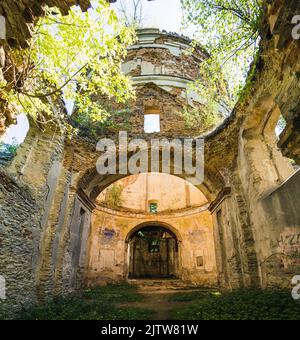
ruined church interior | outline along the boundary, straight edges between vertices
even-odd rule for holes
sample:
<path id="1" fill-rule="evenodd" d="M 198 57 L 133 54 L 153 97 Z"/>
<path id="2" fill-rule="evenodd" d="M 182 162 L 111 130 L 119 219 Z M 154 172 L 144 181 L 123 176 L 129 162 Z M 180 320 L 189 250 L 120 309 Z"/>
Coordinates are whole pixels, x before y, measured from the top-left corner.
<path id="1" fill-rule="evenodd" d="M 90 284 L 100 283 L 104 280 L 110 282 L 127 279 L 131 280 L 146 279 L 179 279 L 209 287 L 217 283 L 216 262 L 212 216 L 208 208 L 208 201 L 201 191 L 188 182 L 172 175 L 155 173 L 148 173 L 127 177 L 116 182 L 106 189 L 97 197 L 96 210 L 92 223 L 92 227 L 90 236 L 91 250 L 88 273 L 88 280 Z M 114 193 L 121 189 L 121 196 L 118 207 L 114 206 L 117 202 L 113 200 Z M 175 189 L 170 191 L 170 187 Z"/>
<path id="2" fill-rule="evenodd" d="M 263 1 L 263 13 L 260 25 L 261 37 L 254 71 L 248 75 L 248 90 L 232 109 L 227 105 L 230 96 L 225 87 L 218 87 L 222 99 L 214 103 L 214 114 L 206 99 L 190 86 L 196 81 L 207 85 L 198 68 L 209 56 L 206 49 L 196 44 L 191 52 L 192 38 L 158 28 L 146 27 L 136 29 L 136 41 L 129 46 L 121 64 L 122 73 L 130 80 L 136 96 L 125 104 L 96 91 L 90 101 L 112 109 L 110 124 L 89 128 L 78 123 L 81 113 L 77 106 L 66 119 L 76 132 L 71 138 L 51 123 L 41 128 L 28 115 L 26 136 L 13 155 L 0 150 L 0 318 L 16 318 L 22 310 L 47 303 L 53 298 L 70 296 L 95 289 L 104 292 L 112 287 L 128 287 L 143 292 L 154 310 L 173 294 L 208 294 L 213 299 L 242 290 L 284 292 L 300 319 L 300 304 L 292 299 L 291 292 L 298 282 L 294 278 L 300 275 L 300 76 L 300 40 L 292 39 L 290 22 L 295 13 L 300 14 L 300 6 L 297 0 Z M 75 3 L 83 13 L 90 7 L 90 0 L 64 1 L 19 1 L 3 0 L 0 4 L 0 15 L 7 18 L 7 39 L 0 40 L 0 81 L 11 76 L 12 51 L 26 49 L 31 37 L 29 28 L 44 16 L 43 6 L 56 7 L 67 15 Z M 150 146 L 146 157 L 147 165 L 143 167 L 136 162 L 137 173 L 100 173 L 98 167 L 104 149 L 100 152 L 96 142 L 109 140 L 115 145 L 116 169 L 121 169 L 124 143 L 119 140 L 119 131 L 127 131 L 128 144 L 136 138 L 151 146 L 151 140 L 163 139 L 171 142 L 170 173 L 164 172 L 163 155 L 158 157 L 155 172 L 149 161 L 155 147 Z M 192 160 L 195 165 L 196 141 L 203 140 L 204 146 L 203 181 L 194 183 L 186 168 L 179 174 L 175 156 L 176 146 L 171 144 L 175 139 L 192 141 Z M 0 136 L 6 137 L 18 120 L 10 110 L 9 99 L 0 89 Z M 169 305 L 150 318 L 172 319 Z M 189 111 L 200 116 L 198 123 L 193 125 L 187 118 Z M 62 99 L 51 102 L 53 113 L 61 109 Z M 1 279 L 6 288 L 5 299 L 1 298 Z M 126 151 L 126 160 L 132 158 L 132 150 Z M 149 1 L 149 6 L 162 0 Z M 24 5 L 13 6 L 17 1 Z"/>

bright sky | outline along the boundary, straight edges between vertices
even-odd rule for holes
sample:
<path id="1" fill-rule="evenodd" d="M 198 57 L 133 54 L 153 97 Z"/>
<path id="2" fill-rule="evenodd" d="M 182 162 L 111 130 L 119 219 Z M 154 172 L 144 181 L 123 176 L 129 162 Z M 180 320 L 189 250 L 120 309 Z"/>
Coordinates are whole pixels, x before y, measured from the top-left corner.
<path id="1" fill-rule="evenodd" d="M 8 130 L 6 134 L 3 139 L 4 143 L 11 144 L 16 141 L 18 144 L 22 143 L 25 138 L 29 128 L 29 124 L 27 118 L 25 114 L 20 114 L 17 118 L 17 125 L 12 125 Z"/>
<path id="2" fill-rule="evenodd" d="M 181 27 L 182 13 L 180 0 L 158 0 L 152 1 L 142 0 L 143 10 L 143 27 L 159 28 L 163 30 L 174 32 L 181 33 Z M 113 5 L 113 8 L 118 8 L 121 6 L 117 3 Z M 129 0 L 125 0 L 125 2 L 129 2 Z"/>
<path id="3" fill-rule="evenodd" d="M 182 12 L 180 0 L 158 0 L 152 1 L 142 0 L 143 4 L 143 27 L 160 28 L 160 29 L 172 32 L 188 34 L 186 31 L 184 32 L 181 30 Z M 6 134 L 2 140 L 6 143 L 11 144 L 15 139 L 18 143 L 22 143 L 27 133 L 29 125 L 27 119 L 25 115 L 20 115 L 18 118 L 18 124 L 9 128 Z M 112 5 L 113 8 L 117 9 L 119 6 L 117 3 Z M 72 105 L 72 103 L 67 103 L 70 108 Z M 128 0 L 124 0 L 127 2 Z"/>

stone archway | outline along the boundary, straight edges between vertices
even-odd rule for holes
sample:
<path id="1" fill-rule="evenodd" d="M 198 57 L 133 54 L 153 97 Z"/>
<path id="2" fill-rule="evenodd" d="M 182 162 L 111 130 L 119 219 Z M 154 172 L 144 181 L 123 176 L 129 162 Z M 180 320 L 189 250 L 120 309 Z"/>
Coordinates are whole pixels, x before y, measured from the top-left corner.
<path id="1" fill-rule="evenodd" d="M 88 285 L 94 285 L 112 282 L 119 282 L 129 279 L 161 279 L 174 278 L 199 286 L 213 286 L 217 281 L 217 272 L 215 256 L 215 248 L 213 224 L 211 213 L 208 209 L 209 203 L 204 195 L 197 188 L 187 187 L 188 183 L 176 177 L 158 174 L 143 174 L 119 181 L 100 194 L 95 203 L 89 240 L 88 264 L 85 277 Z M 119 205 L 114 205 L 115 201 L 111 201 L 111 195 L 116 187 L 123 187 Z M 158 211 L 152 212 L 149 208 L 149 199 L 158 198 Z M 166 190 L 173 186 L 177 188 L 172 194 L 168 195 Z M 174 203 L 174 193 L 178 199 Z M 142 231 L 142 236 L 138 233 Z M 149 248 L 153 246 L 153 251 Z"/>
<path id="2" fill-rule="evenodd" d="M 129 279 L 149 279 L 158 278 L 162 279 L 177 278 L 179 273 L 180 257 L 179 246 L 179 242 L 175 234 L 169 229 L 164 226 L 157 224 L 150 223 L 147 225 L 139 226 L 139 228 L 134 228 L 135 231 L 131 232 L 128 242 L 128 249 L 129 271 L 128 275 Z"/>

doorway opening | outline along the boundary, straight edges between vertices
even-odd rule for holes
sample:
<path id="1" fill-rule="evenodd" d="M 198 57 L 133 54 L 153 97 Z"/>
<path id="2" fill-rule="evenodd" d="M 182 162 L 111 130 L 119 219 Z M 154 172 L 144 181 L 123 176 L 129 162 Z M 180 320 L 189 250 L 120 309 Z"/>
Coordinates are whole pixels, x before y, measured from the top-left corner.
<path id="1" fill-rule="evenodd" d="M 174 233 L 165 227 L 157 226 L 147 226 L 136 231 L 131 237 L 129 242 L 130 252 L 129 279 L 165 279 L 176 278 L 178 275 L 179 261 L 179 249 L 177 237 Z"/>

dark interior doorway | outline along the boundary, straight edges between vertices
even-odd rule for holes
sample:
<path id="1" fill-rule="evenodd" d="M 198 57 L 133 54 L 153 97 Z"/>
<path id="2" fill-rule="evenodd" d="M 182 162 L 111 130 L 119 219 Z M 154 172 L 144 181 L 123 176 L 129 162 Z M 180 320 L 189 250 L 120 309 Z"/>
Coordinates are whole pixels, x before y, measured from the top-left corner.
<path id="1" fill-rule="evenodd" d="M 148 226 L 140 229 L 133 234 L 130 240 L 130 255 L 129 278 L 136 278 L 134 279 L 143 278 L 177 278 L 179 261 L 178 250 L 178 241 L 175 235 L 169 230 L 163 227 L 157 226 Z"/>

